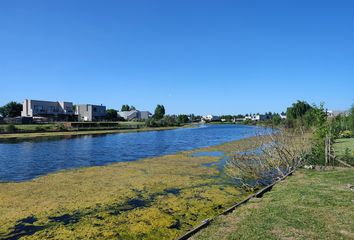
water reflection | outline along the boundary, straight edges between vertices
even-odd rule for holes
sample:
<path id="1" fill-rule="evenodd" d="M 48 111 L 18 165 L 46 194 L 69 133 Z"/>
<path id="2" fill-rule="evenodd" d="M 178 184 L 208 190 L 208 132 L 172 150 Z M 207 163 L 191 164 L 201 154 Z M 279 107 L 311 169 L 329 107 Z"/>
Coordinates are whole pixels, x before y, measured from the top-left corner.
<path id="1" fill-rule="evenodd" d="M 158 156 L 175 153 L 181 151 L 210 146 L 255 135 L 258 127 L 235 125 L 209 125 L 198 128 L 189 128 L 166 131 L 158 131 L 134 133 L 115 134 L 84 136 L 69 138 L 57 138 L 44 141 L 37 140 L 24 142 L 0 143 L 0 181 L 20 181 L 32 179 L 38 176 L 65 169 L 109 164 L 114 162 L 129 161 L 134 161 L 142 158 Z"/>

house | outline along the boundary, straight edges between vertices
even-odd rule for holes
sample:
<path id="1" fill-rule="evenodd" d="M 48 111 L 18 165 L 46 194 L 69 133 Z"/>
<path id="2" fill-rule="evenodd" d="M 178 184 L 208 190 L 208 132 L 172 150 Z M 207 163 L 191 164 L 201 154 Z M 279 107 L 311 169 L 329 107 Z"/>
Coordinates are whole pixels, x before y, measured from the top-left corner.
<path id="1" fill-rule="evenodd" d="M 207 122 L 217 121 L 221 119 L 217 116 L 209 115 L 204 116 L 202 117 L 202 121 Z"/>
<path id="2" fill-rule="evenodd" d="M 135 120 L 147 120 L 152 115 L 151 113 L 147 111 L 131 110 L 129 111 L 123 111 L 117 112 L 118 117 L 121 117 L 128 121 Z"/>
<path id="3" fill-rule="evenodd" d="M 73 103 L 72 102 L 68 102 L 60 101 L 62 102 L 55 101 L 51 101 L 33 100 L 25 99 L 23 103 L 23 109 L 21 112 L 21 116 L 24 117 L 29 117 L 42 116 L 47 117 L 54 116 L 58 117 L 59 116 L 70 116 L 74 115 L 73 107 Z"/>
<path id="4" fill-rule="evenodd" d="M 336 117 L 341 115 L 342 116 L 348 116 L 349 114 L 349 112 L 348 111 L 334 110 L 327 110 L 327 116 L 330 117 Z"/>
<path id="5" fill-rule="evenodd" d="M 106 114 L 106 106 L 99 105 L 85 104 L 81 104 L 76 106 L 76 113 L 78 116 L 78 120 L 81 121 L 97 121 L 102 120 L 105 118 Z"/>
<path id="6" fill-rule="evenodd" d="M 272 118 L 272 115 L 268 114 L 252 114 L 248 116 L 246 116 L 245 115 L 244 120 L 259 121 L 263 121 L 268 120 Z"/>

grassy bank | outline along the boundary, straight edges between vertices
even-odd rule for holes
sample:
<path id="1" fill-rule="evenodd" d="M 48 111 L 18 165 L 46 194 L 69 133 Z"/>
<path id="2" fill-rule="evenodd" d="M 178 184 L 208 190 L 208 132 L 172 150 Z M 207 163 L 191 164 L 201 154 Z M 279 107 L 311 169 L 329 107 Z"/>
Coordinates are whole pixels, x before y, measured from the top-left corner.
<path id="1" fill-rule="evenodd" d="M 154 128 L 144 127 L 145 128 L 133 129 L 121 129 L 99 130 L 94 130 L 72 131 L 67 131 L 45 132 L 23 133 L 22 133 L 0 134 L 0 140 L 4 140 L 9 139 L 17 140 L 34 138 L 45 137 L 60 137 L 69 136 L 88 135 L 107 134 L 118 133 L 137 132 L 150 131 L 154 131 L 169 130 L 179 128 L 177 127 L 158 127 Z"/>
<path id="2" fill-rule="evenodd" d="M 299 170 L 291 177 L 276 185 L 271 192 L 267 193 L 261 199 L 254 199 L 228 215 L 220 217 L 208 227 L 193 237 L 193 239 L 215 239 L 219 240 L 226 239 L 354 239 L 354 193 L 347 186 L 347 184 L 354 184 L 354 170 L 350 169 L 336 168 L 338 169 L 326 171 Z"/>
<path id="3" fill-rule="evenodd" d="M 252 145 L 250 139 L 245 139 L 213 147 L 179 153 L 132 162 L 117 163 L 105 166 L 83 168 L 59 172 L 40 177 L 31 181 L 15 183 L 0 183 L 0 239 L 23 237 L 27 239 L 44 239 L 48 238 L 61 239 L 172 239 L 183 234 L 206 218 L 212 217 L 247 195 L 228 181 L 216 167 L 208 167 L 203 164 L 219 161 L 222 156 L 192 156 L 192 152 L 219 151 L 228 154 L 235 151 L 248 151 Z"/>

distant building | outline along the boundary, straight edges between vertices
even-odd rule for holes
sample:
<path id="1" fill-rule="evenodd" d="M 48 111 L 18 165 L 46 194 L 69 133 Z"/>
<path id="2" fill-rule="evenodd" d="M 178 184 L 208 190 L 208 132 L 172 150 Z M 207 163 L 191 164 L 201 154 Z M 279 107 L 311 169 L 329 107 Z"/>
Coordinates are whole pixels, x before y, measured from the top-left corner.
<path id="1" fill-rule="evenodd" d="M 56 101 L 56 102 L 49 101 L 33 100 L 25 99 L 23 103 L 23 109 L 20 116 L 25 117 L 46 116 L 46 117 L 51 116 L 70 116 L 74 115 L 73 107 L 73 103 L 71 102 L 66 102 L 62 101 L 60 102 Z"/>
<path id="2" fill-rule="evenodd" d="M 281 118 L 282 119 L 287 119 L 287 118 L 286 114 L 282 113 L 279 115 Z"/>
<path id="3" fill-rule="evenodd" d="M 78 116 L 78 120 L 81 121 L 97 121 L 102 120 L 105 118 L 106 114 L 106 106 L 99 105 L 85 104 L 81 104 L 76 106 L 76 113 Z"/>
<path id="4" fill-rule="evenodd" d="M 348 111 L 332 110 L 328 110 L 327 112 L 327 116 L 330 117 L 336 117 L 341 115 L 342 116 L 348 116 L 349 114 L 349 112 Z"/>
<path id="5" fill-rule="evenodd" d="M 220 120 L 220 117 L 212 115 L 207 115 L 202 117 L 202 121 L 209 122 L 216 121 Z"/>
<path id="6" fill-rule="evenodd" d="M 259 121 L 261 121 L 270 120 L 272 117 L 272 115 L 268 114 L 252 114 L 248 116 L 246 116 L 245 115 L 244 120 Z"/>
<path id="7" fill-rule="evenodd" d="M 151 113 L 147 111 L 131 110 L 129 111 L 121 111 L 117 113 L 118 117 L 121 117 L 128 121 L 135 120 L 147 120 L 152 115 Z"/>

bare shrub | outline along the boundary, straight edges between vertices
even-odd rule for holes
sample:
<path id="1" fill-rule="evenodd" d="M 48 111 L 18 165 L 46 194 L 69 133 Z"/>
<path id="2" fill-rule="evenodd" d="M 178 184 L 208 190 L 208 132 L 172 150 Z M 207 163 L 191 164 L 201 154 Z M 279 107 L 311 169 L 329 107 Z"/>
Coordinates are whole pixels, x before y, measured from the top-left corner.
<path id="1" fill-rule="evenodd" d="M 252 151 L 237 153 L 233 158 L 229 159 L 226 165 L 226 173 L 243 187 L 247 189 L 262 185 L 266 185 L 285 175 L 302 164 L 306 155 L 308 154 L 311 148 L 310 141 L 310 134 L 305 133 L 302 129 L 293 130 L 285 129 L 280 130 L 264 130 L 258 133 L 258 136 L 252 140 Z"/>

